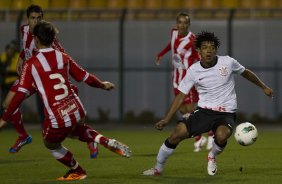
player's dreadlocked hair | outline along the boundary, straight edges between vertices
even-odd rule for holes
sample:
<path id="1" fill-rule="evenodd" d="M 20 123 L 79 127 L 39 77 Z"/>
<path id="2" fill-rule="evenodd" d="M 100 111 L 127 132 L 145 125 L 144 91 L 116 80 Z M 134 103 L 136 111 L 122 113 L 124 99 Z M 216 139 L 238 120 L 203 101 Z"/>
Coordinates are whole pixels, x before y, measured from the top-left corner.
<path id="1" fill-rule="evenodd" d="M 196 48 L 200 48 L 202 43 L 202 42 L 206 41 L 211 42 L 213 42 L 216 48 L 219 48 L 220 44 L 220 42 L 218 38 L 216 37 L 214 33 L 206 31 L 201 31 L 201 32 L 197 34 L 195 39 L 194 44 Z"/>

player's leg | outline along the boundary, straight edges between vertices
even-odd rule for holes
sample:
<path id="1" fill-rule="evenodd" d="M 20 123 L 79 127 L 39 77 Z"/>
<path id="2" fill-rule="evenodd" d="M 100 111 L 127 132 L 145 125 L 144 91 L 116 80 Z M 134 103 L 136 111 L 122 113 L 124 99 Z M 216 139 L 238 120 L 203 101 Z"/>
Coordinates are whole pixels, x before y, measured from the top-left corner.
<path id="1" fill-rule="evenodd" d="M 99 152 L 98 143 L 94 142 L 87 142 L 87 146 L 90 152 L 90 158 L 97 158 Z M 74 93 L 78 95 L 79 90 L 78 90 L 77 86 L 73 85 L 75 84 L 70 83 L 71 88 Z"/>
<path id="2" fill-rule="evenodd" d="M 186 126 L 183 122 L 179 122 L 181 123 L 178 123 L 175 129 L 168 139 L 166 139 L 164 143 L 161 146 L 158 153 L 157 158 L 157 162 L 156 164 L 153 168 L 146 170 L 141 174 L 145 175 L 155 175 L 153 176 L 161 175 L 162 172 L 164 168 L 165 164 L 167 160 L 173 153 L 177 146 L 180 142 L 188 137 L 188 131 Z"/>
<path id="3" fill-rule="evenodd" d="M 214 134 L 212 130 L 211 129 L 208 133 L 208 139 L 206 149 L 209 150 L 212 148 L 214 140 Z"/>
<path id="4" fill-rule="evenodd" d="M 218 126 L 215 132 L 215 138 L 212 149 L 210 151 L 208 154 L 208 163 L 207 170 L 209 175 L 215 175 L 217 171 L 216 156 L 223 152 L 224 149 L 227 144 L 227 141 L 230 136 L 231 136 L 232 132 L 231 128 L 224 124 Z"/>
<path id="5" fill-rule="evenodd" d="M 18 137 L 16 142 L 9 150 L 10 153 L 14 153 L 18 152 L 21 148 L 23 146 L 32 142 L 32 137 L 29 135 L 28 134 L 24 127 L 23 121 L 22 118 L 22 114 L 19 108 L 11 115 L 10 121 L 13 125 L 18 134 Z M 12 99 L 15 95 L 15 90 L 17 90 L 17 82 L 14 83 L 16 84 L 12 86 L 10 90 L 7 94 L 4 100 L 2 105 L 4 109 L 7 109 Z"/>
<path id="6" fill-rule="evenodd" d="M 131 151 L 128 146 L 114 139 L 111 139 L 104 136 L 98 132 L 87 125 L 82 123 L 78 123 L 73 131 L 71 135 L 73 137 L 78 137 L 79 139 L 80 140 L 84 142 L 94 142 L 98 143 L 102 145 L 113 152 L 125 157 L 130 157 L 131 155 Z"/>
<path id="7" fill-rule="evenodd" d="M 59 180 L 81 180 L 86 178 L 87 177 L 86 173 L 75 159 L 73 155 L 68 149 L 64 147 L 59 143 L 52 143 L 45 141 L 44 142 L 44 143 L 46 147 L 57 161 L 61 163 L 71 169 L 63 176 L 56 179 Z"/>
<path id="8" fill-rule="evenodd" d="M 180 107 L 180 112 L 184 115 L 181 117 L 185 118 L 188 118 L 192 112 L 196 109 L 197 103 L 199 99 L 198 98 L 198 94 L 195 88 L 193 87 L 188 94 L 185 99 L 183 103 Z M 204 145 L 206 144 L 207 140 L 207 138 L 201 134 L 194 137 L 195 140 L 194 145 L 194 152 L 199 152 Z"/>
<path id="9" fill-rule="evenodd" d="M 76 160 L 73 155 L 68 149 L 61 145 L 61 142 L 66 138 L 68 134 L 70 134 L 73 128 L 74 127 L 60 128 L 53 128 L 49 126 L 49 123 L 43 123 L 43 138 L 45 147 L 49 150 L 51 154 L 56 160 L 64 165 L 69 168 L 68 172 L 63 176 L 56 179 L 59 180 L 80 180 L 86 178 L 86 171 L 82 169 L 82 168 Z"/>

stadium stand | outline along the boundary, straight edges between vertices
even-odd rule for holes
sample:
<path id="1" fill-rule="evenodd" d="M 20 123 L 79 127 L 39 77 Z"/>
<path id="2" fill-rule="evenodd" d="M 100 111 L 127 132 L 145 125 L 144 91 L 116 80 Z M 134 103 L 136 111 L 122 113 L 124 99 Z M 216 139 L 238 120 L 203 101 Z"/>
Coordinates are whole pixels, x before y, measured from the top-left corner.
<path id="1" fill-rule="evenodd" d="M 162 9 L 162 0 L 144 0 L 144 8 L 149 9 Z"/>
<path id="2" fill-rule="evenodd" d="M 49 7 L 49 0 L 30 0 L 30 4 L 35 4 L 39 5 L 44 9 L 48 9 Z"/>
<path id="3" fill-rule="evenodd" d="M 278 4 L 277 0 L 260 0 L 259 7 L 262 8 L 277 8 Z"/>
<path id="4" fill-rule="evenodd" d="M 131 9 L 140 9 L 144 8 L 144 1 L 142 0 L 127 0 L 126 3 L 126 8 Z"/>
<path id="5" fill-rule="evenodd" d="M 221 0 L 220 5 L 221 8 L 237 8 L 239 4 L 239 0 Z"/>
<path id="6" fill-rule="evenodd" d="M 93 9 L 98 8 L 106 8 L 106 1 L 105 0 L 101 1 L 103 0 L 88 0 L 88 7 L 91 8 L 95 8 Z"/>
<path id="7" fill-rule="evenodd" d="M 125 7 L 125 3 L 124 0 L 108 0 L 107 3 L 107 8 L 114 9 L 121 9 Z"/>
<path id="8" fill-rule="evenodd" d="M 50 5 L 50 9 L 51 8 L 57 9 L 68 8 L 69 2 L 68 4 L 68 0 L 49 0 Z"/>
<path id="9" fill-rule="evenodd" d="M 12 0 L 11 10 L 12 9 L 25 9 L 30 5 L 30 1 L 28 0 Z"/>
<path id="10" fill-rule="evenodd" d="M 181 0 L 176 0 L 172 1 L 170 0 L 163 0 L 163 8 L 166 9 L 177 9 L 181 8 L 180 3 Z"/>
<path id="11" fill-rule="evenodd" d="M 10 1 L 6 1 L 2 0 L 1 2 L 0 0 L 0 8 L 1 10 L 5 9 L 9 9 L 11 4 L 11 2 Z"/>
<path id="12" fill-rule="evenodd" d="M 219 0 L 202 0 L 201 3 L 201 8 L 214 9 L 221 7 L 219 6 L 220 4 L 219 5 Z"/>
<path id="13" fill-rule="evenodd" d="M 185 10 L 186 8 L 189 9 L 193 9 L 200 8 L 200 1 L 196 0 L 182 0 L 181 3 L 181 8 L 182 6 Z"/>
<path id="14" fill-rule="evenodd" d="M 257 0 L 240 0 L 239 5 L 238 7 L 241 8 L 256 8 L 259 1 Z"/>
<path id="15" fill-rule="evenodd" d="M 88 6 L 88 1 L 86 0 L 69 0 L 69 6 L 68 7 L 72 9 L 78 9 L 87 8 Z"/>

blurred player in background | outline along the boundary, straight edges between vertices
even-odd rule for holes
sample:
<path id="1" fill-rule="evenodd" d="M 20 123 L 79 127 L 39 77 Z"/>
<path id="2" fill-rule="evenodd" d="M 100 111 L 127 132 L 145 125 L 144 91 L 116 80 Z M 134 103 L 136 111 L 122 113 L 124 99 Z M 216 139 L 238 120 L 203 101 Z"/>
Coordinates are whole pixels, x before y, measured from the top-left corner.
<path id="1" fill-rule="evenodd" d="M 17 70 L 18 74 L 21 74 L 23 63 L 34 55 L 38 51 L 35 46 L 35 42 L 33 34 L 33 30 L 37 23 L 43 19 L 43 11 L 41 7 L 37 5 L 31 5 L 27 8 L 26 12 L 28 24 L 21 27 L 21 31 L 23 48 L 20 54 L 17 65 Z M 27 132 L 24 127 L 24 124 L 22 118 L 22 114 L 19 107 L 11 116 L 10 120 L 16 130 L 18 134 L 18 138 L 16 142 L 9 150 L 10 153 L 17 153 L 21 148 L 23 146 L 32 142 L 32 138 Z M 18 88 L 18 81 L 16 81 L 8 93 L 4 100 L 3 104 L 4 110 L 8 107 Z M 98 153 L 98 148 L 96 143 L 90 142 L 87 144 L 90 151 L 90 157 L 95 158 Z M 64 48 L 60 44 L 56 36 L 51 46 L 55 49 L 65 53 Z M 78 91 L 77 87 L 71 84 L 73 90 Z M 40 108 L 42 108 L 43 106 L 42 102 Z"/>
<path id="2" fill-rule="evenodd" d="M 220 43 L 219 39 L 213 33 L 203 31 L 196 36 L 195 45 L 201 56 L 201 60 L 193 65 L 188 69 L 187 74 L 180 83 L 178 88 L 180 92 L 175 98 L 164 118 L 155 124 L 155 126 L 158 130 L 162 130 L 169 122 L 172 117 L 185 99 L 191 88 L 195 85 L 198 90 L 199 96 L 198 108 L 187 118 L 180 120 L 172 134 L 165 141 L 160 148 L 157 157 L 157 162 L 154 168 L 149 169 L 143 172 L 143 175 L 160 175 L 163 171 L 166 161 L 173 153 L 179 143 L 185 139 L 212 130 L 215 134 L 215 140 L 212 148 L 208 154 L 208 158 L 207 171 L 209 175 L 215 175 L 217 172 L 216 156 L 223 152 L 225 147 L 226 147 L 228 138 L 232 135 L 233 129 L 236 125 L 235 121 L 237 106 L 237 99 L 235 91 L 235 86 L 234 75 L 239 74 L 262 89 L 262 90 L 266 96 L 273 97 L 273 90 L 266 85 L 251 71 L 243 66 L 236 60 L 228 56 L 216 56 Z"/>
<path id="3" fill-rule="evenodd" d="M 41 99 L 44 104 L 45 119 L 43 123 L 43 138 L 45 146 L 51 153 L 55 159 L 71 169 L 65 175 L 56 180 L 80 180 L 86 178 L 86 172 L 78 163 L 74 158 L 72 153 L 62 145 L 63 140 L 67 137 L 77 138 L 84 142 L 97 142 L 112 151 L 122 156 L 127 157 L 131 157 L 131 152 L 127 146 L 113 139 L 110 139 L 100 134 L 84 123 L 86 112 L 79 98 L 72 88 L 69 81 L 70 76 L 78 82 L 84 82 L 90 86 L 106 90 L 110 90 L 114 88 L 114 84 L 110 82 L 100 80 L 96 77 L 83 69 L 66 54 L 52 48 L 52 44 L 55 38 L 56 30 L 52 24 L 41 20 L 35 27 L 33 32 L 36 47 L 40 50 L 25 62 L 20 78 L 18 89 L 7 110 L 4 114 L 0 122 L 0 128 L 4 125 L 14 112 L 24 100 L 27 95 L 35 89 L 39 94 Z"/>
<path id="4" fill-rule="evenodd" d="M 12 85 L 18 78 L 16 67 L 17 65 L 17 61 L 19 57 L 19 51 L 17 45 L 15 41 L 11 41 L 10 43 L 5 46 L 5 48 L 4 52 L 1 53 L 0 58 L 0 63 L 1 69 L 0 67 L 1 75 L 1 101 L 5 98 L 9 90 Z"/>
<path id="5" fill-rule="evenodd" d="M 171 29 L 171 41 L 167 45 L 157 56 L 155 61 L 157 65 L 160 65 L 160 60 L 165 54 L 171 50 L 172 58 L 172 63 L 174 68 L 173 73 L 173 81 L 174 95 L 179 94 L 178 86 L 180 82 L 186 74 L 188 68 L 194 63 L 200 60 L 199 53 L 195 50 L 194 43 L 195 35 L 189 30 L 190 24 L 190 19 L 187 13 L 182 12 L 177 15 L 176 20 L 176 28 Z M 180 107 L 179 110 L 183 117 L 189 117 L 190 113 L 194 111 L 198 101 L 199 100 L 197 91 L 194 86 L 189 92 L 186 97 L 183 103 Z M 211 130 L 208 134 L 208 143 L 206 137 L 201 135 L 195 136 L 194 152 L 199 152 L 202 146 L 207 142 L 207 150 L 210 150 L 212 148 L 213 136 L 214 136 Z"/>

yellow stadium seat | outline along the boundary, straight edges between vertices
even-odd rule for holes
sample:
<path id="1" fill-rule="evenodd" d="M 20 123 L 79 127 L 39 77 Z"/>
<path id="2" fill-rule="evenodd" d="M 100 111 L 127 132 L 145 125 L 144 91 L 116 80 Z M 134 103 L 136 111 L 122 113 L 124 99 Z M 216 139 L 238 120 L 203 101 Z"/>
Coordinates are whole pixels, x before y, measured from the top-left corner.
<path id="1" fill-rule="evenodd" d="M 30 0 L 30 3 L 33 4 L 38 5 L 44 9 L 50 8 L 49 7 L 49 1 L 47 0 Z"/>
<path id="2" fill-rule="evenodd" d="M 142 0 L 126 0 L 126 5 L 125 6 L 130 9 L 140 9 L 144 7 L 144 1 Z"/>
<path id="3" fill-rule="evenodd" d="M 168 9 L 177 9 L 182 8 L 180 5 L 180 0 L 164 0 L 163 3 L 163 8 Z"/>
<path id="4" fill-rule="evenodd" d="M 277 0 L 277 8 L 282 8 L 282 0 Z"/>
<path id="5" fill-rule="evenodd" d="M 54 9 L 59 8 L 68 8 L 68 0 L 50 0 L 50 7 L 52 8 L 56 8 Z"/>
<path id="6" fill-rule="evenodd" d="M 225 8 L 237 8 L 239 5 L 239 0 L 221 0 L 220 5 L 220 7 Z"/>
<path id="7" fill-rule="evenodd" d="M 75 9 L 86 8 L 87 8 L 87 0 L 69 0 L 69 8 Z"/>
<path id="8" fill-rule="evenodd" d="M 256 8 L 258 3 L 258 1 L 256 0 L 240 0 L 239 5 L 240 8 Z"/>
<path id="9" fill-rule="evenodd" d="M 201 3 L 201 8 L 213 9 L 220 8 L 219 0 L 202 0 Z"/>
<path id="10" fill-rule="evenodd" d="M 9 9 L 11 5 L 11 2 L 7 0 L 1 0 L 0 3 L 0 9 Z"/>
<path id="11" fill-rule="evenodd" d="M 200 8 L 200 1 L 198 0 L 182 0 L 181 3 L 182 8 L 192 9 L 199 8 Z"/>
<path id="12" fill-rule="evenodd" d="M 276 0 L 260 0 L 259 7 L 262 8 L 277 8 L 278 4 L 278 1 Z"/>
<path id="13" fill-rule="evenodd" d="M 162 0 L 144 0 L 144 8 L 149 9 L 162 9 Z"/>
<path id="14" fill-rule="evenodd" d="M 88 7 L 91 8 L 105 8 L 106 6 L 106 1 L 104 0 L 89 0 L 88 3 Z"/>
<path id="15" fill-rule="evenodd" d="M 30 4 L 30 0 L 12 0 L 12 3 L 11 8 L 14 9 L 26 9 Z"/>
<path id="16" fill-rule="evenodd" d="M 120 9 L 125 7 L 125 4 L 124 0 L 107 0 L 107 8 L 116 9 Z"/>

